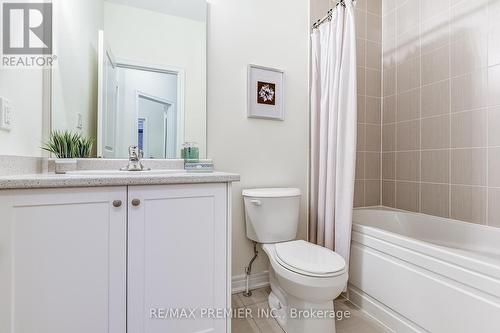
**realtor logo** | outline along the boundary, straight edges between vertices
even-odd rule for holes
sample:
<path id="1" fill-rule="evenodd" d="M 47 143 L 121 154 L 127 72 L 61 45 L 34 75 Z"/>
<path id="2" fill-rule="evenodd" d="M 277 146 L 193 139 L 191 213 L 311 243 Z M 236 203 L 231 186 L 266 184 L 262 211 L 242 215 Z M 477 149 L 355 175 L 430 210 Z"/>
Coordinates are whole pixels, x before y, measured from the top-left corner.
<path id="1" fill-rule="evenodd" d="M 52 20 L 53 10 L 52 3 L 3 3 L 3 55 L 51 55 L 53 51 L 52 26 Z"/>

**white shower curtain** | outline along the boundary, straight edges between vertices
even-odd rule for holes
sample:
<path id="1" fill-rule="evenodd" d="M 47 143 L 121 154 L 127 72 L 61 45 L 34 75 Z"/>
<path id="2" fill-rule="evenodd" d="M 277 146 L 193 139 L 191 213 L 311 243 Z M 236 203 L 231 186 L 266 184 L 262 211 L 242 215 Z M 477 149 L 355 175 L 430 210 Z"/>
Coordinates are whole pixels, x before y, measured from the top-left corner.
<path id="1" fill-rule="evenodd" d="M 349 265 L 354 190 L 356 155 L 357 119 L 356 47 L 355 20 L 352 0 L 345 0 L 343 5 L 338 5 L 333 12 L 331 21 L 323 24 L 318 29 L 314 29 L 312 36 L 311 143 L 310 231 L 310 241 L 334 250 L 344 258 Z"/>

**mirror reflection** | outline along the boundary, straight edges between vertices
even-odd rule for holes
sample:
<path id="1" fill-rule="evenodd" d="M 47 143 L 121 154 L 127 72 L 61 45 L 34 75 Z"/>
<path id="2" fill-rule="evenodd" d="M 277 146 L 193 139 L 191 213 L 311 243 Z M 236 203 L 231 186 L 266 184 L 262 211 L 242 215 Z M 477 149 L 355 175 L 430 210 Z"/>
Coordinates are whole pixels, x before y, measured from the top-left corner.
<path id="1" fill-rule="evenodd" d="M 180 158 L 184 142 L 195 142 L 199 148 L 201 157 L 206 157 L 206 0 L 88 0 L 66 1 L 60 0 L 57 9 L 55 27 L 55 48 L 59 61 L 52 74 L 52 130 L 67 130 L 79 132 L 95 139 L 96 156 L 106 158 L 128 158 L 128 146 L 139 146 L 145 158 L 158 159 Z"/>

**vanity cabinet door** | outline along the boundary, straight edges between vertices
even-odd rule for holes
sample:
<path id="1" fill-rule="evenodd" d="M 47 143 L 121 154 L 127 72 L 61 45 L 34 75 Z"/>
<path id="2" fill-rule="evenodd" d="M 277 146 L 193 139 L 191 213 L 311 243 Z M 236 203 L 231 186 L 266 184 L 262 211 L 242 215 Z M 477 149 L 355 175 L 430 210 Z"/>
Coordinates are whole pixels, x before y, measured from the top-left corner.
<path id="1" fill-rule="evenodd" d="M 0 332 L 20 333 L 126 333 L 126 224 L 127 220 L 126 187 L 104 188 L 58 189 L 0 191 Z"/>
<path id="2" fill-rule="evenodd" d="M 163 333 L 226 332 L 229 321 L 201 316 L 203 309 L 224 309 L 228 306 L 227 253 L 227 184 L 197 184 L 193 185 L 145 186 L 129 187 L 128 275 L 128 333 Z M 191 318 L 190 310 L 196 310 L 195 318 Z"/>

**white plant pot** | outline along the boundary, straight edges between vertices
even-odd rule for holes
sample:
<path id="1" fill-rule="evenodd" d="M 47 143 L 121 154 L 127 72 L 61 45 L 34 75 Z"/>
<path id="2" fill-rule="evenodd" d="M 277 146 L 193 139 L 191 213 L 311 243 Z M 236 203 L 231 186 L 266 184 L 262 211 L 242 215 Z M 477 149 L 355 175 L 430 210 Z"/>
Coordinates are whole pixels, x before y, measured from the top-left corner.
<path id="1" fill-rule="evenodd" d="M 77 160 L 75 159 L 62 159 L 57 158 L 59 159 L 55 159 L 55 173 L 58 174 L 64 174 L 67 172 L 71 171 L 75 171 L 77 168 Z"/>

